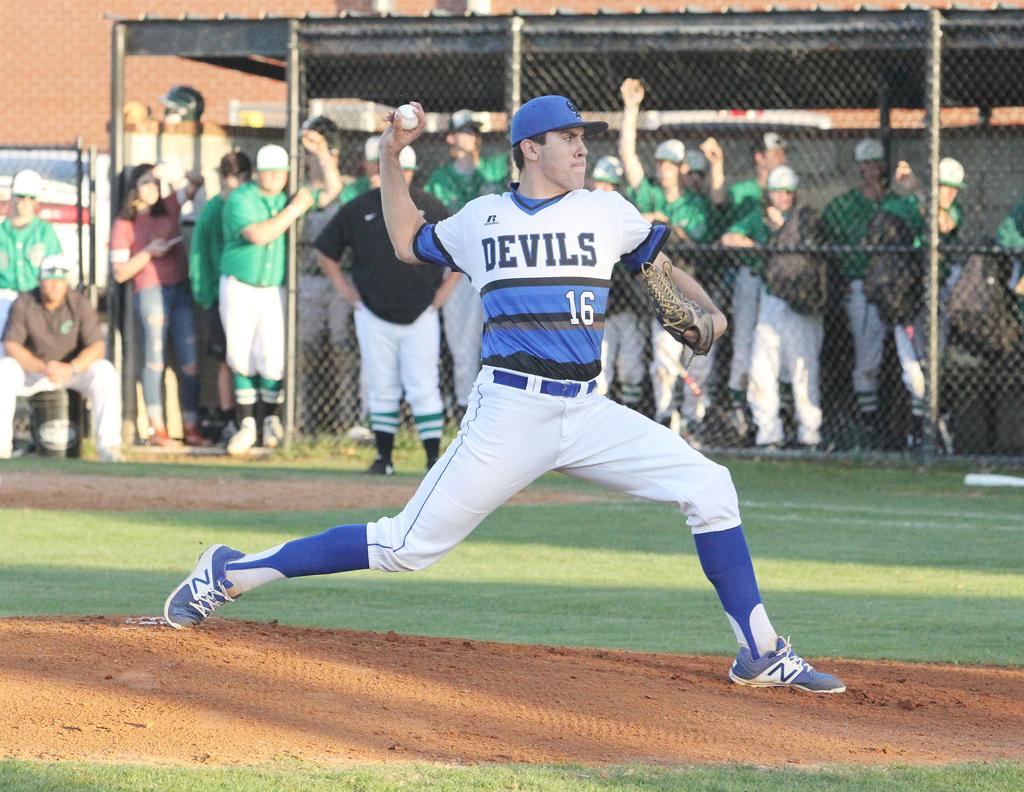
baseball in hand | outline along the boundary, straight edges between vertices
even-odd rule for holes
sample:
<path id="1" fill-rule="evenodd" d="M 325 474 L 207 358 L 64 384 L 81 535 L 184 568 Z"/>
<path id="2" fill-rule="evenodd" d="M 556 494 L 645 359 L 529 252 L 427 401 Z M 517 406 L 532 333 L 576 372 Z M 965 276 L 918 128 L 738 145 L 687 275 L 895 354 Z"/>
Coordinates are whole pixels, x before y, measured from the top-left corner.
<path id="1" fill-rule="evenodd" d="M 409 103 L 399 107 L 396 111 L 395 118 L 403 130 L 411 130 L 416 128 L 419 124 L 419 120 L 413 107 Z"/>

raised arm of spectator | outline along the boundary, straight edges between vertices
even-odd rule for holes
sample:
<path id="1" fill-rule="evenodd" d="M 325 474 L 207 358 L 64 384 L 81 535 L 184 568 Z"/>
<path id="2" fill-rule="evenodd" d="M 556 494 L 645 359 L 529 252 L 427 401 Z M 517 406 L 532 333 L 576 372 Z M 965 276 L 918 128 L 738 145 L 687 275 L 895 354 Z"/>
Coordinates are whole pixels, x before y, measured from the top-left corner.
<path id="1" fill-rule="evenodd" d="M 636 152 L 636 137 L 639 109 L 646 91 L 640 81 L 634 78 L 628 78 L 621 84 L 620 91 L 623 101 L 623 112 L 619 142 L 619 153 L 627 183 L 630 188 L 636 189 L 644 179 L 645 175 L 642 164 Z"/>
<path id="2" fill-rule="evenodd" d="M 323 208 L 328 206 L 337 199 L 342 189 L 342 180 L 337 161 L 330 151 L 328 142 L 322 134 L 312 129 L 306 129 L 302 134 L 301 142 L 306 151 L 316 158 L 322 179 L 322 184 L 314 185 L 321 188 L 317 204 L 318 208 Z"/>
<path id="3" fill-rule="evenodd" d="M 151 240 L 144 248 L 133 255 L 131 249 L 134 242 L 134 223 L 124 218 L 118 218 L 112 227 L 110 242 L 110 259 L 113 277 L 117 283 L 123 283 L 130 280 L 155 258 L 164 255 L 174 246 L 161 238 Z"/>
<path id="4" fill-rule="evenodd" d="M 725 186 L 724 163 L 724 154 L 718 141 L 713 137 L 708 137 L 699 147 L 709 161 L 710 167 L 709 197 L 712 203 L 717 206 L 722 206 L 726 203 L 727 195 Z"/>
<path id="5" fill-rule="evenodd" d="M 757 247 L 756 242 L 751 238 L 741 233 L 733 231 L 727 231 L 721 238 L 722 244 L 727 247 L 740 248 L 752 248 Z"/>
<path id="6" fill-rule="evenodd" d="M 250 224 L 244 227 L 241 232 L 242 237 L 251 244 L 264 245 L 271 243 L 287 231 L 295 221 L 301 217 L 312 207 L 314 200 L 313 194 L 308 187 L 302 187 L 285 207 L 276 215 L 264 221 Z"/>
<path id="7" fill-rule="evenodd" d="M 383 216 L 397 259 L 410 264 L 420 264 L 424 263 L 414 254 L 413 243 L 416 233 L 425 222 L 413 200 L 399 161 L 399 155 L 402 149 L 419 137 L 424 128 L 425 117 L 421 105 L 412 103 L 420 124 L 412 130 L 401 129 L 390 123 L 382 135 L 379 144 L 380 156 L 379 160 Z M 395 114 L 387 113 L 386 119 L 389 123 Z"/>

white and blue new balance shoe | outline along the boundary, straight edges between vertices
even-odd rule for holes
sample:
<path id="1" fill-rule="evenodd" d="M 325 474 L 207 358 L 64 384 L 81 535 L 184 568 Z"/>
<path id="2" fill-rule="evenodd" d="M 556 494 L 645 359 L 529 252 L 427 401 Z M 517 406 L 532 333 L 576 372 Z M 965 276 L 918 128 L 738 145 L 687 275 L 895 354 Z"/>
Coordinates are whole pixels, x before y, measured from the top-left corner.
<path id="1" fill-rule="evenodd" d="M 235 600 L 227 593 L 230 583 L 226 578 L 226 564 L 245 555 L 221 543 L 211 546 L 199 556 L 195 567 L 189 575 L 167 598 L 164 608 L 164 617 L 169 626 L 179 629 L 197 626 L 222 605 Z"/>
<path id="2" fill-rule="evenodd" d="M 737 684 L 758 687 L 792 687 L 815 693 L 842 693 L 846 691 L 846 685 L 835 676 L 817 671 L 806 661 L 793 651 L 789 639 L 778 637 L 776 652 L 761 657 L 757 660 L 753 659 L 748 648 L 741 648 L 729 672 L 730 679 Z"/>

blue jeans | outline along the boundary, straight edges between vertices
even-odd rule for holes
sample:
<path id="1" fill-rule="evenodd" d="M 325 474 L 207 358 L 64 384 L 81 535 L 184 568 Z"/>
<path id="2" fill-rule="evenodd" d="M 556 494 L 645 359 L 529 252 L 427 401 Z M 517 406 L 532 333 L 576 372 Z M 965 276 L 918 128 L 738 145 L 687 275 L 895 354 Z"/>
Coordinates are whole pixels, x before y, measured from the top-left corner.
<path id="1" fill-rule="evenodd" d="M 184 423 L 194 423 L 198 420 L 199 390 L 194 305 L 189 283 L 185 281 L 179 284 L 145 288 L 135 293 L 135 304 L 141 324 L 144 348 L 144 365 L 141 378 L 147 416 L 163 422 L 162 383 L 165 366 L 164 350 L 170 330 L 180 374 L 180 402 Z"/>

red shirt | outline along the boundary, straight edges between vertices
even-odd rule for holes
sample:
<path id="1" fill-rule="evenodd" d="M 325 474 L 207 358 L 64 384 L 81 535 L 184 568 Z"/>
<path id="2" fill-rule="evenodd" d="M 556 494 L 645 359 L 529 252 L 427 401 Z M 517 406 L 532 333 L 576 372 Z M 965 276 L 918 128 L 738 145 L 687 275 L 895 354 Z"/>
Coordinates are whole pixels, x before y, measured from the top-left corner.
<path id="1" fill-rule="evenodd" d="M 151 212 L 137 215 L 134 221 L 118 218 L 114 222 L 109 243 L 112 261 L 124 261 L 140 252 L 152 241 L 159 238 L 167 240 L 181 236 L 180 223 L 180 207 L 177 196 L 173 193 L 162 200 L 167 213 L 156 217 Z M 163 256 L 154 256 L 132 279 L 135 292 L 158 285 L 174 285 L 188 280 L 188 262 L 184 244 L 180 242 Z"/>

